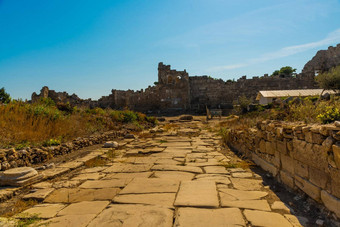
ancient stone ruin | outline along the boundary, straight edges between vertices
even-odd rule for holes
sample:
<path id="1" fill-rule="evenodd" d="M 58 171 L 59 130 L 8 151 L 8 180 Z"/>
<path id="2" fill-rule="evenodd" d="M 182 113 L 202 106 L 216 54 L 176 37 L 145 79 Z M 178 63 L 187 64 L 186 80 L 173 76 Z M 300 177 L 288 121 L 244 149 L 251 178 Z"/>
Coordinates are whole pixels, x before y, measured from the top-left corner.
<path id="1" fill-rule="evenodd" d="M 179 71 L 171 69 L 170 65 L 164 65 L 161 61 L 158 66 L 158 81 L 154 86 L 150 86 L 144 90 L 137 91 L 129 90 L 112 90 L 110 95 L 104 96 L 96 101 L 90 99 L 84 100 L 80 99 L 76 94 L 69 95 L 65 92 L 56 92 L 44 86 L 39 95 L 35 93 L 31 94 L 33 103 L 43 96 L 45 98 L 50 97 L 56 102 L 69 103 L 77 106 L 96 107 L 120 109 L 127 108 L 138 111 L 151 113 L 166 112 L 164 113 L 204 112 L 206 106 L 209 108 L 218 108 L 227 111 L 231 109 L 233 102 L 243 95 L 249 98 L 255 99 L 256 95 L 259 90 L 276 90 L 299 89 L 305 89 L 318 88 L 314 80 L 315 73 L 328 71 L 331 68 L 340 64 L 340 44 L 335 47 L 329 47 L 328 50 L 322 50 L 318 52 L 315 57 L 304 66 L 302 73 L 294 77 L 267 76 L 267 74 L 262 77 L 254 77 L 248 80 L 245 75 L 236 81 L 216 79 L 206 76 L 191 76 L 185 71 Z"/>

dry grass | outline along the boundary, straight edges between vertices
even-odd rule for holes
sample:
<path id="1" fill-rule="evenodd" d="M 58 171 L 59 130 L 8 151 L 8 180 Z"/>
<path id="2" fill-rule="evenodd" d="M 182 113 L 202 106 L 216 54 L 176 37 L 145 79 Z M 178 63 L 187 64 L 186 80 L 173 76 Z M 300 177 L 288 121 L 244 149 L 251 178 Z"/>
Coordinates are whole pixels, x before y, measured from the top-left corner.
<path id="1" fill-rule="evenodd" d="M 35 205 L 39 203 L 35 200 L 30 200 L 24 201 L 26 200 L 20 200 L 20 199 L 16 201 L 15 202 L 11 207 L 11 209 L 10 211 L 3 214 L 1 215 L 4 217 L 11 217 L 16 214 L 20 213 L 29 208 L 34 206 Z"/>
<path id="2" fill-rule="evenodd" d="M 172 123 L 167 123 L 169 124 L 165 124 L 163 127 L 164 130 L 167 131 L 174 130 L 180 127 L 179 126 L 179 125 Z"/>
<path id="3" fill-rule="evenodd" d="M 121 124 L 133 124 L 142 127 L 141 124 L 154 124 L 156 119 L 150 118 L 142 114 L 127 110 L 123 111 L 104 110 L 99 108 L 93 109 L 81 109 L 71 108 L 64 111 L 59 110 L 57 105 L 45 102 L 32 104 L 21 102 L 12 102 L 6 105 L 0 105 L 0 147 L 17 146 L 39 145 L 43 144 L 52 139 L 62 142 L 76 138 L 90 135 L 96 132 L 100 132 L 119 128 Z"/>

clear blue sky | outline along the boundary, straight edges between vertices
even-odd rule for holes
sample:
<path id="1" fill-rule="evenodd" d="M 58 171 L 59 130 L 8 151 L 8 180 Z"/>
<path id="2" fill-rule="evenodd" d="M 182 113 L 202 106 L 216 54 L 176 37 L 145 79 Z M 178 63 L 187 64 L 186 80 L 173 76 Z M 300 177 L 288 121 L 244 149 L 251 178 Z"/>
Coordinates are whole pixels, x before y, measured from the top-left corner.
<path id="1" fill-rule="evenodd" d="M 339 0 L 180 0 L 23 0 L 0 0 L 0 87 L 4 87 L 15 98 L 29 98 L 33 91 L 39 92 L 42 86 L 46 85 L 55 90 L 78 94 L 82 98 L 96 98 L 110 94 L 112 88 L 119 89 L 141 89 L 153 84 L 157 79 L 157 64 L 161 61 L 179 70 L 187 69 L 190 75 L 207 75 L 224 79 L 236 79 L 243 75 L 250 77 L 272 72 L 282 66 L 290 65 L 301 71 L 305 63 L 313 57 L 318 50 L 340 43 L 340 4 Z"/>

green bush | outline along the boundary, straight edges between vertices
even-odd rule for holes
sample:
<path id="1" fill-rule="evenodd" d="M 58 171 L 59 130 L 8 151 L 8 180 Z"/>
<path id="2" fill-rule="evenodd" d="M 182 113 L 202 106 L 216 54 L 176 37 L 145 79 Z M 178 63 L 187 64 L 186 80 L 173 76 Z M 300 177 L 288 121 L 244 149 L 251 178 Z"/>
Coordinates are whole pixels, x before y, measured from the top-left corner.
<path id="1" fill-rule="evenodd" d="M 137 121 L 138 117 L 137 118 L 137 114 L 132 111 L 129 111 L 127 110 L 123 112 L 123 121 L 124 123 L 128 123 Z"/>
<path id="2" fill-rule="evenodd" d="M 4 87 L 0 89 L 0 103 L 4 103 L 6 104 L 10 102 L 11 100 L 11 98 L 9 94 L 5 92 L 5 91 Z"/>
<path id="3" fill-rule="evenodd" d="M 58 139 L 50 139 L 48 140 L 43 142 L 43 146 L 47 147 L 48 146 L 56 146 L 61 144 L 61 141 Z"/>
<path id="4" fill-rule="evenodd" d="M 327 106 L 324 112 L 318 115 L 317 117 L 321 122 L 325 124 L 334 122 L 335 121 L 340 119 L 340 112 L 338 108 L 330 106 Z"/>

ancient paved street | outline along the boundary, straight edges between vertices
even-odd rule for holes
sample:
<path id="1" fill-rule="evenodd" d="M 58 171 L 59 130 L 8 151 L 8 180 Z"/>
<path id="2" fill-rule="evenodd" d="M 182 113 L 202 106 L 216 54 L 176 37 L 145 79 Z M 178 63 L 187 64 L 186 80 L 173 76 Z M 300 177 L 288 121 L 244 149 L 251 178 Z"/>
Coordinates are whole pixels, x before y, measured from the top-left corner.
<path id="1" fill-rule="evenodd" d="M 177 127 L 164 132 L 158 132 L 154 138 L 144 138 L 125 140 L 126 144 L 123 148 L 112 153 L 107 149 L 94 150 L 110 160 L 103 166 L 83 167 L 72 175 L 63 176 L 57 180 L 46 181 L 33 185 L 37 190 L 33 193 L 27 194 L 25 198 L 37 198 L 44 201 L 24 213 L 37 214 L 43 219 L 39 224 L 45 223 L 49 226 L 87 226 L 91 227 L 106 226 L 143 226 L 147 227 L 196 226 L 273 226 L 278 227 L 301 226 L 296 216 L 290 214 L 290 208 L 273 195 L 269 187 L 262 184 L 261 176 L 253 172 L 248 168 L 244 169 L 230 162 L 236 156 L 229 150 L 225 156 L 221 152 L 220 138 L 204 124 L 199 121 L 179 123 Z M 64 164 L 63 168 L 76 164 L 73 162 Z M 306 222 L 305 218 L 299 217 L 301 223 Z"/>

